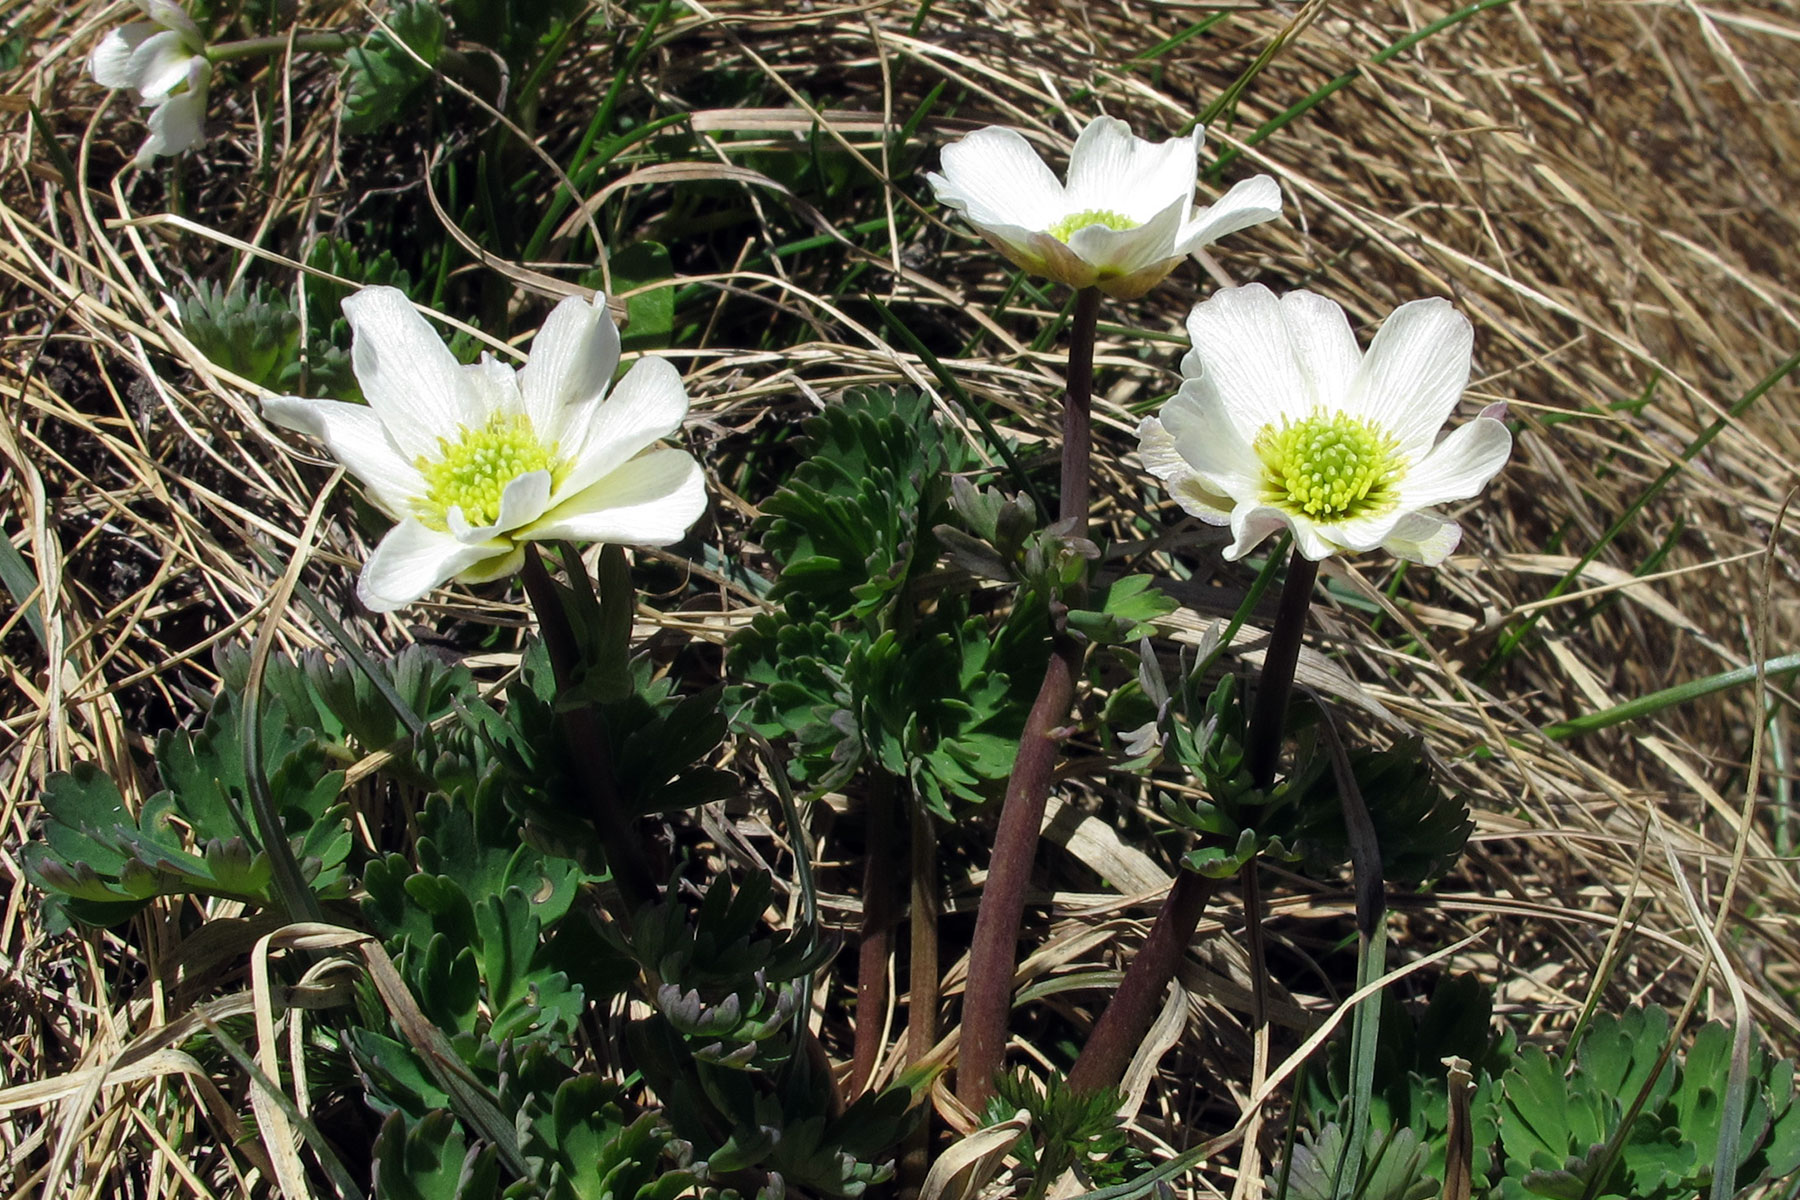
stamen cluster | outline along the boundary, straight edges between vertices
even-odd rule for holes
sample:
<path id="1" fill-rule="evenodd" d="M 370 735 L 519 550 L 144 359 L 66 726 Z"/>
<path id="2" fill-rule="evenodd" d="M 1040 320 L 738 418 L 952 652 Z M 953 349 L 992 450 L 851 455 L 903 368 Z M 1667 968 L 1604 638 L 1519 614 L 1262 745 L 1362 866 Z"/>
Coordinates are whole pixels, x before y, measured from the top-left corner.
<path id="1" fill-rule="evenodd" d="M 1329 520 L 1380 514 L 1395 505 L 1394 485 L 1405 469 L 1394 438 L 1368 421 L 1343 413 L 1319 413 L 1300 421 L 1266 425 L 1254 441 L 1254 448 L 1265 469 L 1266 503 L 1316 519 Z"/>
<path id="2" fill-rule="evenodd" d="M 460 507 L 465 520 L 474 527 L 493 525 L 498 520 L 502 495 L 507 484 L 522 475 L 541 470 L 552 470 L 553 481 L 559 465 L 555 445 L 546 447 L 537 436 L 528 417 L 522 414 L 494 413 L 482 427 L 463 430 L 455 442 L 439 437 L 440 456 L 435 462 L 422 455 L 416 464 L 427 486 L 420 508 L 420 518 L 435 528 L 447 529 L 447 514 L 452 507 Z"/>

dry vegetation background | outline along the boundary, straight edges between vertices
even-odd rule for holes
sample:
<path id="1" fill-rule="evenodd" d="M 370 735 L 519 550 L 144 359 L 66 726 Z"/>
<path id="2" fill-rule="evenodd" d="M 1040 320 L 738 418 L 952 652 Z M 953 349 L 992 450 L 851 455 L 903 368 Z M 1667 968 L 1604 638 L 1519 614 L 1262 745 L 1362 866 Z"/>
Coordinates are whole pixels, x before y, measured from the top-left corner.
<path id="1" fill-rule="evenodd" d="M 1681 1004 L 1699 983 L 1701 1015 L 1728 1016 L 1734 974 L 1765 1033 L 1786 1054 L 1800 1049 L 1793 675 L 1723 691 L 1602 732 L 1550 742 L 1540 727 L 1793 650 L 1800 643 L 1799 534 L 1782 507 L 1800 477 L 1800 375 L 1785 375 L 1727 420 L 1800 346 L 1800 15 L 1791 3 L 1512 0 L 1374 64 L 1378 52 L 1450 11 L 1435 0 L 1333 0 L 1304 8 L 1250 6 L 1150 63 L 1127 62 L 1218 7 L 1123 0 L 937 3 L 914 34 L 912 4 L 720 3 L 677 10 L 635 85 L 641 107 L 681 111 L 714 71 L 758 73 L 781 114 L 701 113 L 699 174 L 729 179 L 759 123 L 773 144 L 810 131 L 809 101 L 872 178 L 889 170 L 885 139 L 940 80 L 969 98 L 916 132 L 930 146 L 991 120 L 1019 125 L 1058 157 L 1097 105 L 1148 132 L 1179 129 L 1283 29 L 1298 29 L 1213 141 L 1231 144 L 1345 72 L 1347 85 L 1245 152 L 1227 178 L 1264 170 L 1282 181 L 1288 215 L 1217 247 L 1211 281 L 1188 269 L 1138 305 L 1102 309 L 1097 502 L 1102 521 L 1144 510 L 1130 430 L 1173 380 L 1178 330 L 1189 305 L 1220 281 L 1311 287 L 1342 301 L 1363 333 L 1401 300 L 1450 295 L 1478 330 L 1472 405 L 1503 401 L 1522 424 L 1512 465 L 1465 515 L 1462 550 L 1441 572 L 1404 575 L 1378 556 L 1326 564 L 1333 600 L 1317 609 L 1315 678 L 1378 736 L 1419 729 L 1474 802 L 1478 831 L 1460 872 L 1395 918 L 1396 964 L 1474 935 L 1455 963 L 1498 982 L 1502 1009 L 1550 1029 L 1602 984 L 1607 1002 Z M 0 2 L 18 62 L 0 77 L 0 515 L 28 575 L 0 600 L 7 682 L 1 693 L 0 1178 L 17 1195 L 68 1183 L 79 1194 L 230 1194 L 233 1179 L 207 1151 L 169 1152 L 171 1128 L 226 1132 L 198 1086 L 165 1060 L 102 1081 L 98 1071 L 196 997 L 243 991 L 247 931 L 220 956 L 178 942 L 172 920 L 142 917 L 139 937 L 47 935 L 19 864 L 46 772 L 94 759 L 141 801 L 149 736 L 195 717 L 211 688 L 211 648 L 251 633 L 312 509 L 323 470 L 182 340 L 159 296 L 183 282 L 247 268 L 285 284 L 307 239 L 345 224 L 374 193 L 407 196 L 427 222 L 423 133 L 352 143 L 337 136 L 331 70 L 300 57 L 276 87 L 218 87 L 202 152 L 148 174 L 118 173 L 142 126 L 85 78 L 84 57 L 119 5 Z M 754 550 L 754 493 L 735 472 L 744 443 L 852 382 L 934 380 L 803 254 L 740 270 L 720 252 L 716 325 L 678 358 L 695 400 L 693 447 L 715 472 L 715 514 L 694 579 Z M 829 263 L 866 262 L 855 288 L 880 295 L 935 344 L 990 329 L 983 354 L 951 367 L 1027 443 L 1054 433 L 1061 353 L 1029 344 L 1046 311 L 988 315 L 1006 282 L 992 254 L 943 224 L 911 167 L 868 213 L 893 225 Z M 1056 824 L 1050 950 L 1025 965 L 1043 978 L 1117 963 L 1152 917 L 1162 870 L 1096 822 Z M 1139 1086 L 1138 1128 L 1164 1146 L 1233 1119 L 1247 1092 L 1249 1053 L 1232 955 L 1195 974 L 1188 1033 Z M 393 620 L 348 614 L 367 641 L 390 649 L 468 618 L 520 620 L 516 600 L 456 590 Z M 1347 895 L 1294 886 L 1275 899 L 1272 936 L 1299 955 L 1330 948 L 1349 931 Z M 578 53 L 553 82 L 538 133 L 552 150 L 567 146 L 608 82 Z M 722 583 L 643 618 L 722 642 L 752 605 Z M 323 513 L 308 579 L 338 598 L 362 555 L 340 494 Z M 744 178 L 744 197 L 777 228 L 747 230 L 746 255 L 815 221 L 777 190 Z M 779 316 L 802 318 L 812 335 L 786 351 L 740 350 L 733 334 Z M 1336 1002 L 1323 986 L 1277 1005 L 1278 1034 L 1290 1045 Z M 678 184 L 622 164 L 606 186 L 630 191 L 646 224 Z M 1558 600 L 1550 589 L 1644 497 L 1649 500 Z M 367 25 L 364 9 L 305 5 L 315 27 Z M 282 633 L 290 649 L 330 643 L 299 609 Z M 1190 527 L 1173 550 L 1205 577 L 1205 537 Z M 1490 671 L 1503 636 L 1534 613 L 1533 635 Z M 526 284 L 516 294 L 528 330 L 545 307 Z M 839 1006 L 824 1033 L 835 1054 L 849 1053 Z M 1122 785 L 1090 771 L 1063 796 Z"/>

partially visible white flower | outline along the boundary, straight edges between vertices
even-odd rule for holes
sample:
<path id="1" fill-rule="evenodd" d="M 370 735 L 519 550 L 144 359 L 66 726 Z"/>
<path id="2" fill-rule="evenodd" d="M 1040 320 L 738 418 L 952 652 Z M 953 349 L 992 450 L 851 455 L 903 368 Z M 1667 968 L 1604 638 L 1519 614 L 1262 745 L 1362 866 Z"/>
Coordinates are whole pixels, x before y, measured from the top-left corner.
<path id="1" fill-rule="evenodd" d="M 555 539 L 663 546 L 679 540 L 706 508 L 701 468 L 687 451 L 655 444 L 679 430 L 689 406 L 677 369 L 664 359 L 640 358 L 615 386 L 611 381 L 619 361 L 620 337 L 603 299 L 568 298 L 558 305 L 532 341 L 530 362 L 517 371 L 485 354 L 477 365 L 461 365 L 400 290 L 372 286 L 343 301 L 353 333 L 352 365 L 368 405 L 280 396 L 262 400 L 266 418 L 320 440 L 364 484 L 369 500 L 398 522 L 380 542 L 359 577 L 358 596 L 372 610 L 390 612 L 454 577 L 470 583 L 496 580 L 519 569 L 527 541 Z"/>
<path id="2" fill-rule="evenodd" d="M 105 87 L 131 90 L 141 105 L 153 107 L 148 119 L 151 132 L 135 158 L 140 166 L 148 164 L 155 156 L 177 154 L 200 142 L 212 67 L 205 55 L 205 39 L 195 21 L 174 0 L 137 0 L 148 20 L 133 22 L 109 32 L 90 55 L 89 68 L 94 80 Z"/>
<path id="3" fill-rule="evenodd" d="M 1310 559 L 1380 547 L 1412 561 L 1434 566 L 1455 549 L 1461 530 L 1431 507 L 1472 497 L 1502 468 L 1511 452 L 1511 435 L 1503 423 L 1484 412 L 1433 444 L 1466 386 L 1471 364 L 1472 327 L 1446 300 L 1433 298 L 1404 304 L 1388 317 L 1364 355 L 1340 306 L 1321 296 L 1300 290 L 1278 298 L 1264 286 L 1221 290 L 1194 308 L 1186 324 L 1194 347 L 1181 363 L 1185 380 L 1178 394 L 1139 427 L 1141 457 L 1184 509 L 1209 524 L 1229 526 L 1233 539 L 1223 556 L 1235 560 L 1284 527 L 1292 529 L 1298 551 Z"/>
<path id="4" fill-rule="evenodd" d="M 1273 177 L 1260 176 L 1238 183 L 1212 207 L 1193 208 L 1203 128 L 1159 144 L 1135 137 L 1125 121 L 1103 116 L 1092 120 L 1079 136 L 1071 153 L 1066 186 L 1058 181 L 1024 137 L 1014 129 L 992 126 L 978 130 L 942 150 L 943 174 L 927 174 L 938 200 L 959 212 L 978 233 L 1015 264 L 1028 271 L 1079 288 L 1095 286 L 1116 299 L 1141 297 L 1186 257 L 1223 236 L 1281 215 L 1281 193 Z"/>

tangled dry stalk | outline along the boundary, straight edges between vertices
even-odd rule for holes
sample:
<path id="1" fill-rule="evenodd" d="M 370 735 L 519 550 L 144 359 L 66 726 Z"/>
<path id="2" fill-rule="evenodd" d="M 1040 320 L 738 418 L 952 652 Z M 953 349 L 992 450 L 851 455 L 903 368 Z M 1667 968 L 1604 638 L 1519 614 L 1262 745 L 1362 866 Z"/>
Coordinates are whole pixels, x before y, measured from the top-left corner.
<path id="1" fill-rule="evenodd" d="M 1377 559 L 1329 564 L 1311 678 L 1382 738 L 1417 729 L 1474 801 L 1479 832 L 1458 875 L 1407 906 L 1394 938 L 1401 963 L 1469 938 L 1455 962 L 1499 982 L 1504 1009 L 1551 1027 L 1601 987 L 1610 1004 L 1646 999 L 1677 1007 L 1699 986 L 1701 1015 L 1727 1013 L 1734 975 L 1771 1040 L 1800 1049 L 1793 678 L 1736 688 L 1603 731 L 1553 742 L 1541 727 L 1792 650 L 1800 640 L 1800 541 L 1785 508 L 1800 475 L 1800 386 L 1791 372 L 1800 338 L 1800 15 L 1788 1 L 1501 2 L 1376 64 L 1386 47 L 1451 11 L 1434 0 L 1346 0 L 1296 9 L 1251 7 L 1156 58 L 1127 62 L 1214 11 L 1214 4 L 992 0 L 914 6 L 688 1 L 636 85 L 670 112 L 724 71 L 756 77 L 781 106 L 694 112 L 709 157 L 609 178 L 650 220 L 680 177 L 734 182 L 757 209 L 831 229 L 742 162 L 749 149 L 809 135 L 815 123 L 870 176 L 885 177 L 893 132 L 941 80 L 970 98 L 914 135 L 929 143 L 1002 119 L 1060 153 L 1097 105 L 1150 129 L 1178 129 L 1284 29 L 1290 39 L 1212 140 L 1244 150 L 1227 178 L 1264 170 L 1282 181 L 1290 215 L 1220 249 L 1213 276 L 1328 291 L 1365 330 L 1395 303 L 1424 293 L 1450 295 L 1477 325 L 1477 403 L 1505 402 L 1524 424 L 1513 463 L 1466 523 L 1461 552 L 1427 581 Z M 161 299 L 183 281 L 243 273 L 289 281 L 310 238 L 352 225 L 369 194 L 392 188 L 425 213 L 426 145 L 339 139 L 328 74 L 297 59 L 215 105 L 209 154 L 179 168 L 182 191 L 118 169 L 141 133 L 83 76 L 82 57 L 117 5 L 13 0 L 0 173 L 0 392 L 7 572 L 4 784 L 0 1135 L 12 1194 L 233 1195 L 273 1168 L 243 1131 L 238 1097 L 158 1030 L 255 1011 L 245 954 L 266 927 L 215 920 L 202 946 L 190 915 L 163 909 L 141 939 L 47 934 L 19 865 L 45 773 L 92 759 L 142 799 L 148 733 L 192 718 L 211 687 L 211 648 L 255 633 L 276 580 L 296 551 L 335 597 L 365 549 L 329 501 L 314 546 L 302 536 L 325 470 L 257 417 L 254 394 L 193 351 Z M 855 382 L 937 380 L 797 255 L 743 269 L 751 251 L 787 238 L 769 228 L 708 275 L 722 319 L 682 364 L 696 402 L 695 449 L 719 466 L 764 428 Z M 964 387 L 1010 412 L 1006 428 L 1028 446 L 1053 433 L 1061 361 L 1023 333 L 1055 315 L 1015 300 L 1000 320 L 994 258 L 945 226 L 911 174 L 890 179 L 881 251 L 844 250 L 866 266 L 859 281 L 921 330 L 987 336 L 984 353 L 948 364 Z M 1053 824 L 1051 937 L 1022 967 L 1028 985 L 1116 965 L 1145 929 L 1165 873 L 1080 809 L 1083 789 L 1134 786 L 1124 777 L 1077 780 Z M 1158 1029 L 1160 1064 L 1133 1077 L 1138 1129 L 1164 1147 L 1232 1123 L 1257 1086 L 1231 940 L 1214 936 L 1214 961 L 1186 977 L 1191 1007 Z M 1173 377 L 1176 345 L 1146 343 L 1102 313 L 1098 517 L 1122 522 L 1145 510 L 1130 432 Z M 717 571 L 751 541 L 755 499 L 720 474 L 712 559 L 690 565 L 715 600 L 641 618 L 720 642 L 755 606 Z M 1295 956 L 1327 953 L 1348 928 L 1349 896 L 1296 885 L 1273 903 L 1272 937 Z M 493 590 L 446 593 L 418 625 L 351 615 L 365 639 L 392 648 L 458 620 L 517 621 L 521 611 Z M 559 146 L 609 82 L 575 70 L 557 79 L 538 136 Z M 735 349 L 726 334 L 773 310 L 803 318 L 814 336 L 781 351 Z M 1295 1045 L 1341 1000 L 1322 985 L 1274 1004 L 1277 1038 Z M 1195 272 L 1156 292 L 1132 323 L 1169 335 L 1205 287 Z M 553 262 L 506 265 L 524 305 L 568 272 Z M 1345 85 L 1263 142 L 1245 136 L 1341 75 Z M 1155 551 L 1211 582 L 1191 527 Z M 306 612 L 294 610 L 280 632 L 285 649 L 331 644 Z M 361 6 L 308 6 L 307 23 L 326 28 L 366 20 Z M 1417 635 L 1410 653 L 1365 633 L 1375 621 Z M 1048 986 L 1041 1002 L 1078 1024 L 1092 1015 Z M 1591 563 L 1580 558 L 1646 495 L 1649 499 Z M 1534 635 L 1502 659 L 1502 640 L 1535 613 Z M 853 926 L 856 899 L 827 896 L 835 918 Z M 1211 614 L 1197 612 L 1178 636 L 1198 639 Z M 1726 930 L 1718 960 L 1701 929 Z M 740 812 L 709 817 L 729 838 Z"/>

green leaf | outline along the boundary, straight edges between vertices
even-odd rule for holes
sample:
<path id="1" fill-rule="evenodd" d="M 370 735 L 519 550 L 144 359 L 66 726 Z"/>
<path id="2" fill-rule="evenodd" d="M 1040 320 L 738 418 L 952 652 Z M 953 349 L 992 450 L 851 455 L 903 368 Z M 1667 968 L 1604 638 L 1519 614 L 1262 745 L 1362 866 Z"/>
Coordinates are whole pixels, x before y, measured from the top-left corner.
<path id="1" fill-rule="evenodd" d="M 658 349 L 668 347 L 674 319 L 675 289 L 671 281 L 668 286 L 652 288 L 627 299 L 627 320 L 621 335 L 621 347 L 627 351 Z M 612 255 L 609 264 L 614 292 L 621 293 L 672 279 L 673 270 L 668 249 L 656 241 L 639 241 Z"/>
<path id="2" fill-rule="evenodd" d="M 374 33 L 366 44 L 345 54 L 348 70 L 341 88 L 344 131 L 356 135 L 374 133 L 400 115 L 430 78 L 443 50 L 446 29 L 440 5 L 433 0 L 400 0 L 384 15 L 388 26 L 399 39 L 382 30 Z M 401 42 L 423 60 L 423 65 L 402 47 Z"/>
<path id="3" fill-rule="evenodd" d="M 449 1111 L 434 1110 L 409 1125 L 401 1111 L 390 1112 L 373 1146 L 373 1182 L 375 1194 L 386 1200 L 489 1200 L 498 1195 L 499 1180 L 496 1150 L 491 1146 L 467 1146 L 463 1129 Z"/>

